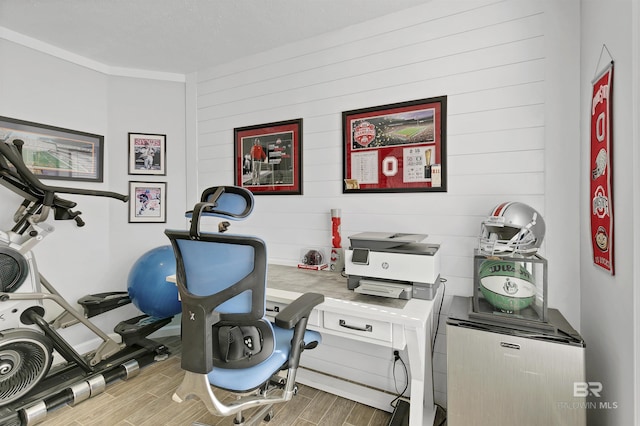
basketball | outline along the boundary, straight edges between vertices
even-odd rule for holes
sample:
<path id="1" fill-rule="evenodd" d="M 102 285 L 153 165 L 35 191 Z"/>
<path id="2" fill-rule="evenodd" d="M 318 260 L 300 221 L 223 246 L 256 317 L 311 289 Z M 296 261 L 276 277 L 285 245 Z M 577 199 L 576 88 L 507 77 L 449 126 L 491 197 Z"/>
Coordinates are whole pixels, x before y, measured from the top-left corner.
<path id="1" fill-rule="evenodd" d="M 521 264 L 517 262 L 501 260 L 486 260 L 481 264 L 479 272 L 480 288 L 482 294 L 489 303 L 502 312 L 513 313 L 526 308 L 535 300 L 536 292 L 535 282 L 529 271 Z"/>

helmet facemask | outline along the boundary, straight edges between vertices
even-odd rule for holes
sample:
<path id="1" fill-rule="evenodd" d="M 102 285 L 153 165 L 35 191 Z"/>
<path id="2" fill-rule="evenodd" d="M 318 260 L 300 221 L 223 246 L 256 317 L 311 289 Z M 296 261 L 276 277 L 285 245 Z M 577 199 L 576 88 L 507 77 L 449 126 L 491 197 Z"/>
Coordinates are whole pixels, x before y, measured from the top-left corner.
<path id="1" fill-rule="evenodd" d="M 522 221 L 518 224 L 513 221 L 508 221 L 506 217 L 510 216 L 509 212 L 505 210 L 503 215 L 493 215 L 482 222 L 481 235 L 479 239 L 479 247 L 480 251 L 486 254 L 498 256 L 511 255 L 520 255 L 529 256 L 536 253 L 542 241 L 544 234 L 544 222 L 535 210 L 531 209 L 531 214 L 527 216 L 528 223 Z M 519 203 L 514 203 L 514 205 L 506 208 L 518 208 L 523 205 Z M 536 235 L 535 230 L 542 231 L 543 235 Z M 518 211 L 518 218 L 522 218 L 522 211 Z"/>

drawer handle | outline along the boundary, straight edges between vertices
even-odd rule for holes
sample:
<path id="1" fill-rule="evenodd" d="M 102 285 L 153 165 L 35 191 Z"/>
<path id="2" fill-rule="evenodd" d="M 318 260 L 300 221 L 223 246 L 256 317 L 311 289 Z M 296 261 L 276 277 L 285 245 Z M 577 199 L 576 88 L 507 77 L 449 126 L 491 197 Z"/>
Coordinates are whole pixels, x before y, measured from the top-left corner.
<path id="1" fill-rule="evenodd" d="M 278 306 L 274 306 L 274 308 L 272 309 L 266 308 L 267 312 L 280 312 L 280 308 Z"/>
<path id="2" fill-rule="evenodd" d="M 520 350 L 520 345 L 506 342 L 500 342 L 500 346 L 505 348 L 512 349 Z"/>
<path id="3" fill-rule="evenodd" d="M 371 332 L 373 331 L 373 327 L 371 325 L 367 324 L 364 328 L 350 325 L 347 324 L 345 320 L 341 319 L 339 321 L 339 325 L 342 327 L 354 330 L 360 331 Z"/>

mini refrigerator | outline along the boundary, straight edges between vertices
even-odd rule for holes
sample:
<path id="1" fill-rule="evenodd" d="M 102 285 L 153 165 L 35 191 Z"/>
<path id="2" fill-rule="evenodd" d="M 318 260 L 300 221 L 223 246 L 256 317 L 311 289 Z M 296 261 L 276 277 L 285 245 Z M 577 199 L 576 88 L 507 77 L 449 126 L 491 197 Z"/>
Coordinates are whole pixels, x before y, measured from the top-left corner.
<path id="1" fill-rule="evenodd" d="M 446 327 L 447 355 L 447 426 L 510 426 L 514 425 L 539 426 L 561 425 L 566 426 L 586 426 L 586 399 L 580 391 L 585 381 L 585 345 L 583 339 L 569 324 L 558 310 L 548 308 L 548 323 L 544 330 L 516 327 L 511 324 L 479 319 L 469 315 L 472 310 L 471 298 L 455 296 L 453 300 Z"/>

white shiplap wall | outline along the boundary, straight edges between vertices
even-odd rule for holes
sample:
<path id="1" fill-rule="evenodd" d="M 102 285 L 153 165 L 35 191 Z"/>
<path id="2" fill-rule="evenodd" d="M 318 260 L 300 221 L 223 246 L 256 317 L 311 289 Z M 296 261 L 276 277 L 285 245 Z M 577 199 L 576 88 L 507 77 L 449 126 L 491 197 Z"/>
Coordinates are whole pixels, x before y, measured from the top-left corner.
<path id="1" fill-rule="evenodd" d="M 473 255 L 482 218 L 498 203 L 509 199 L 526 202 L 545 214 L 545 17 L 541 2 L 478 0 L 470 1 L 434 1 L 415 8 L 309 40 L 294 41 L 288 46 L 189 76 L 188 80 L 197 104 L 197 148 L 193 160 L 198 167 L 187 166 L 198 189 L 189 195 L 193 201 L 206 186 L 233 184 L 233 128 L 296 118 L 303 118 L 303 172 L 304 196 L 257 196 L 254 215 L 246 222 L 234 224 L 235 230 L 259 235 L 268 242 L 270 262 L 294 265 L 305 246 L 330 246 L 330 208 L 342 208 L 342 238 L 363 231 L 417 232 L 429 234 L 429 241 L 442 244 L 442 275 L 448 280 L 444 314 L 453 294 L 471 295 Z M 443 95 L 448 96 L 448 189 L 447 193 L 342 194 L 342 111 Z M 436 401 L 446 405 L 446 345 L 443 337 L 437 339 L 434 360 Z"/>

